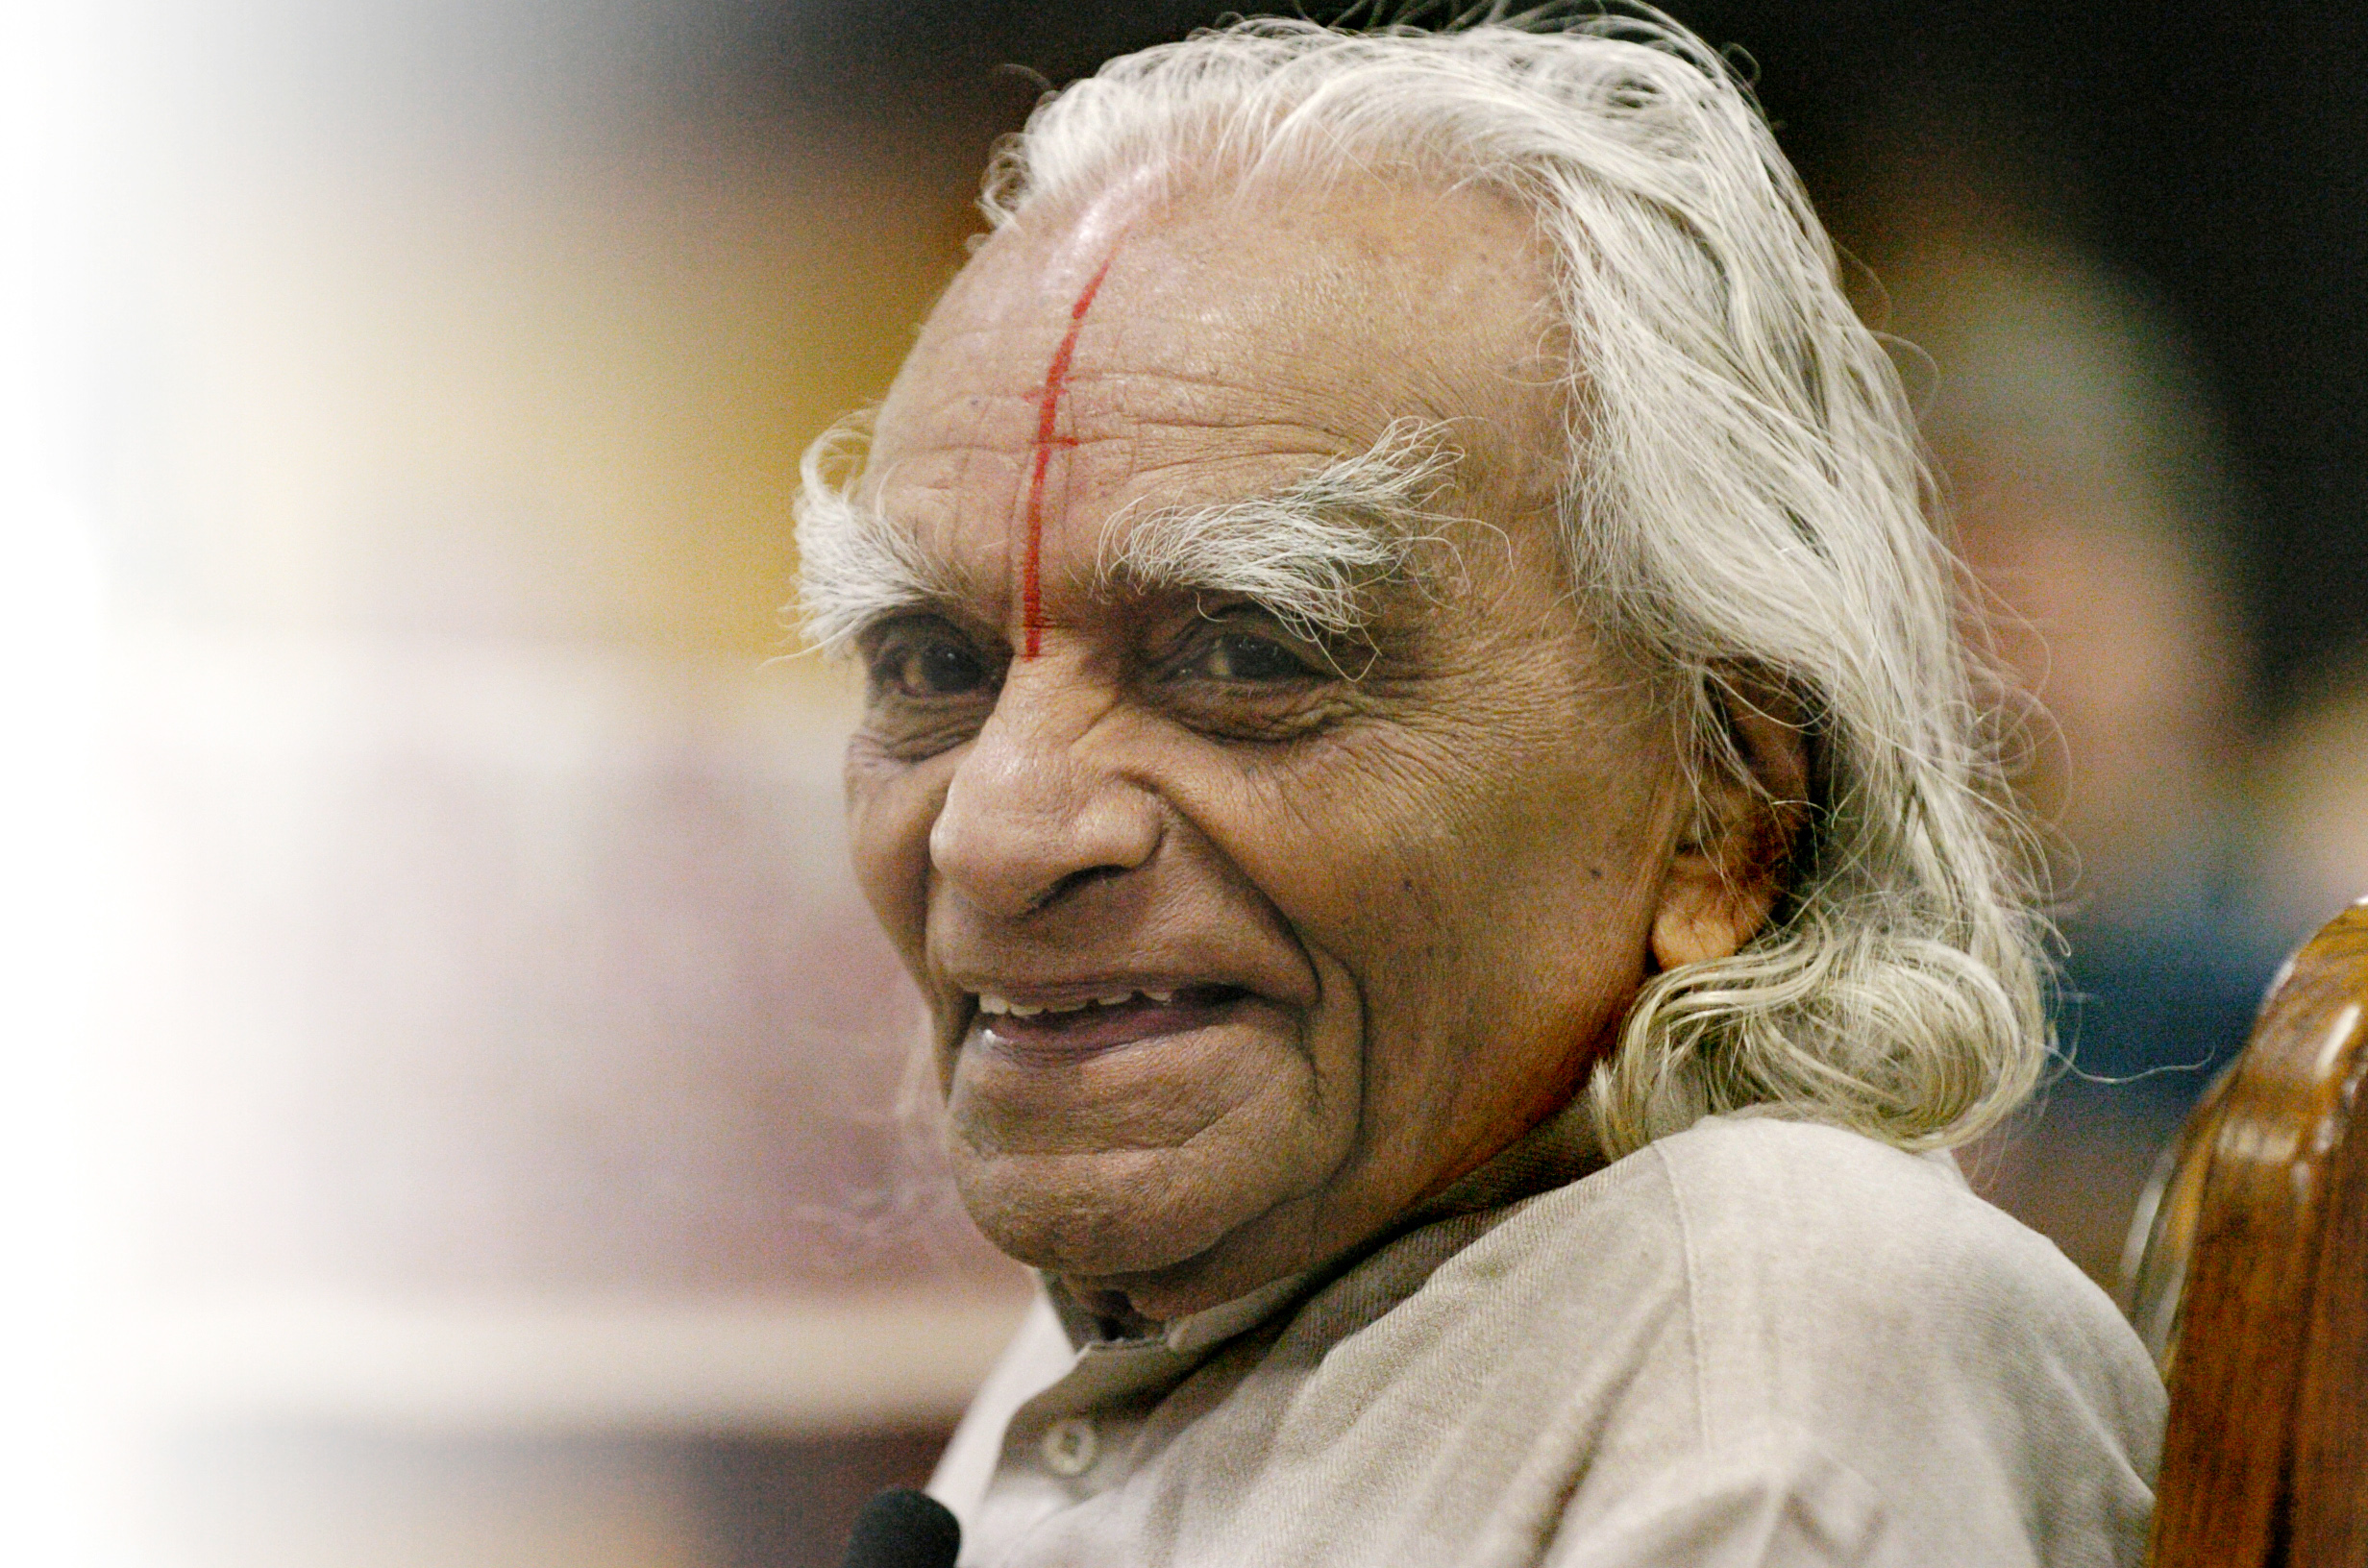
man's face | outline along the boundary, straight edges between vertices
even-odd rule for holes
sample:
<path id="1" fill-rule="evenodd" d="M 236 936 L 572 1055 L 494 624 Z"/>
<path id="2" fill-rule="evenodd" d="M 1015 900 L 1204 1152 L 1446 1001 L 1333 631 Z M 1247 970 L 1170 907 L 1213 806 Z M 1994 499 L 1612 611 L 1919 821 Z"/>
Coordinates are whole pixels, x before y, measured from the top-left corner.
<path id="1" fill-rule="evenodd" d="M 847 772 L 858 875 L 930 1004 L 958 1185 L 975 1220 L 1004 1251 L 1157 1319 L 1211 1305 L 1350 1247 L 1510 1142 L 1570 1098 L 1650 969 L 1654 921 L 1669 880 L 1681 796 L 1673 736 L 1640 674 L 1590 633 L 1551 547 L 1549 464 L 1565 439 L 1544 269 L 1524 222 L 1492 198 L 1352 184 L 1282 201 L 1235 197 L 1146 203 L 1126 191 L 995 235 L 935 310 L 883 408 L 859 497 L 953 588 L 943 601 L 875 623 L 859 640 L 871 683 Z M 1377 589 L 1368 630 L 1334 646 L 1309 641 L 1243 593 L 1117 583 L 1099 566 L 1146 517 L 1273 494 L 1368 448 L 1401 416 L 1447 423 L 1462 457 L 1436 498 L 1439 576 Z"/>

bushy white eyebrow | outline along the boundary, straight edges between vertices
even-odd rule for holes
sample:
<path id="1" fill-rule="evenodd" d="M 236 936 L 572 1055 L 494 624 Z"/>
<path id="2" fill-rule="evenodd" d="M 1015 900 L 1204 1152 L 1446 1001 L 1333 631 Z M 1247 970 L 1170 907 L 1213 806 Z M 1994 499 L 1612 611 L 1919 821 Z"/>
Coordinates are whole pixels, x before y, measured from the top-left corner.
<path id="1" fill-rule="evenodd" d="M 1097 588 L 1143 593 L 1188 591 L 1241 595 L 1264 606 L 1295 633 L 1311 637 L 1353 635 L 1370 619 L 1369 592 L 1379 584 L 1421 578 L 1446 515 L 1432 508 L 1457 459 L 1441 426 L 1410 417 L 1394 422 L 1367 453 L 1329 464 L 1268 496 L 1203 506 L 1164 509 L 1107 528 L 1094 567 Z M 960 573 L 924 550 L 909 531 L 851 497 L 851 472 L 865 434 L 861 423 L 850 420 L 816 441 L 802 459 L 797 535 L 802 560 L 801 604 L 808 635 L 825 649 L 842 649 L 868 625 L 889 615 L 958 600 L 964 584 Z"/>
<path id="2" fill-rule="evenodd" d="M 1368 624 L 1370 590 L 1381 583 L 1420 579 L 1429 562 L 1421 547 L 1441 543 L 1438 528 L 1447 519 L 1432 507 L 1456 459 L 1439 426 L 1410 418 L 1394 422 L 1367 453 L 1326 466 L 1269 497 L 1159 512 L 1106 533 L 1096 568 L 1101 586 L 1148 593 L 1180 590 L 1242 595 L 1267 608 L 1295 633 L 1313 638 L 1352 635 Z"/>
<path id="3" fill-rule="evenodd" d="M 842 419 L 817 438 L 802 454 L 795 535 L 800 554 L 799 607 L 807 636 L 825 652 L 843 652 L 865 626 L 893 614 L 955 600 L 959 583 L 948 565 L 924 551 L 909 530 L 894 526 L 873 506 L 857 502 L 851 493 L 870 436 L 869 411 Z"/>

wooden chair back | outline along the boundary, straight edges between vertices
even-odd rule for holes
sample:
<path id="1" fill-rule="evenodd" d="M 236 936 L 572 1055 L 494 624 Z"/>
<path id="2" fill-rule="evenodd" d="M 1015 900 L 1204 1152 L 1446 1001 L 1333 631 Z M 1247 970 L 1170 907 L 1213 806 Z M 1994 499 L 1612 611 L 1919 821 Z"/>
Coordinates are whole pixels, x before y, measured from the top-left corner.
<path id="1" fill-rule="evenodd" d="M 2243 1053 L 2188 1118 L 2134 1230 L 2129 1281 L 2133 1319 L 2163 1366 L 2171 1398 L 2149 1562 L 2156 1568 L 2359 1568 L 2368 1562 L 2368 898 L 2331 921 L 2291 958 L 2273 985 Z"/>

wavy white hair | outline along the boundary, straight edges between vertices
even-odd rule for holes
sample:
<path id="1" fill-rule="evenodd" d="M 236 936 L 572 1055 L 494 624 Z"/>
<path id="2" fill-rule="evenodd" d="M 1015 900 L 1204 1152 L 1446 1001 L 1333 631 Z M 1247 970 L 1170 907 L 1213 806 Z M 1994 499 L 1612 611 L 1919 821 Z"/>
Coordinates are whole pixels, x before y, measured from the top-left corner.
<path id="1" fill-rule="evenodd" d="M 1733 742 L 1728 704 L 1772 683 L 1801 707 L 1813 753 L 1813 799 L 1789 887 L 1765 930 L 1734 957 L 1665 971 L 1645 986 L 1590 1092 L 1607 1149 L 1623 1153 L 1714 1113 L 1760 1112 L 1828 1120 L 1912 1149 L 1961 1143 L 1997 1121 L 2031 1090 L 2048 1055 L 2043 923 L 2034 912 L 2017 830 L 1986 747 L 1975 663 L 1958 634 L 1957 569 L 1934 524 L 1934 492 L 1893 364 L 1845 301 L 1832 246 L 1746 88 L 1714 51 L 1655 12 L 1504 14 L 1501 5 L 1438 33 L 1393 25 L 1355 33 L 1297 20 L 1252 19 L 1121 59 L 1046 101 L 997 155 L 982 205 L 999 227 L 1039 203 L 1068 207 L 1121 180 L 1309 182 L 1349 172 L 1500 192 L 1526 211 L 1550 249 L 1569 348 L 1560 532 L 1573 585 L 1612 630 L 1666 674 L 1701 766 L 1749 776 Z M 811 460 L 802 514 L 812 520 L 847 504 Z"/>

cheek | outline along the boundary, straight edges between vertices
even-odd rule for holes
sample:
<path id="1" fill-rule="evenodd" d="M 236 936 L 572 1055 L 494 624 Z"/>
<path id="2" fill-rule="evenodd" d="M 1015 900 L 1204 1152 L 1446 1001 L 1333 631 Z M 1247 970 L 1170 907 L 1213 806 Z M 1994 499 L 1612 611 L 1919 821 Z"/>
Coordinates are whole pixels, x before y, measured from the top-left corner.
<path id="1" fill-rule="evenodd" d="M 1592 1032 L 1643 978 L 1658 865 L 1667 857 L 1661 783 L 1670 759 L 1645 736 L 1630 751 L 1574 744 L 1566 726 L 1500 724 L 1391 734 L 1246 771 L 1196 805 L 1204 827 L 1272 900 L 1306 943 L 1338 956 L 1357 984 L 1374 1034 L 1394 1059 L 1410 1039 L 1426 1042 L 1415 1054 L 1443 1068 L 1534 1036 Z"/>
<path id="2" fill-rule="evenodd" d="M 925 922 L 930 833 L 945 796 L 952 764 L 942 756 L 916 767 L 884 759 L 859 737 L 850 747 L 844 772 L 851 857 L 858 883 L 878 920 L 898 946 L 908 967 L 918 968 Z"/>
<path id="3" fill-rule="evenodd" d="M 1408 833 L 1406 802 L 1372 770 L 1327 747 L 1243 764 L 1238 757 L 1213 756 L 1203 765 L 1174 775 L 1170 798 L 1304 942 L 1337 952 L 1366 944 L 1357 939 L 1397 924 L 1412 930 L 1430 924 L 1426 912 L 1407 905 L 1429 897 L 1421 853 L 1422 834 Z"/>
<path id="4" fill-rule="evenodd" d="M 1574 747 L 1566 733 L 1528 733 L 1472 725 L 1428 735 L 1384 734 L 1244 771 L 1191 802 L 1196 821 L 1298 924 L 1425 944 L 1447 930 L 1469 936 L 1494 923 L 1493 916 L 1540 906 L 1605 910 L 1641 894 L 1641 870 L 1660 845 L 1658 785 L 1668 759 L 1641 740 L 1633 751 Z"/>

